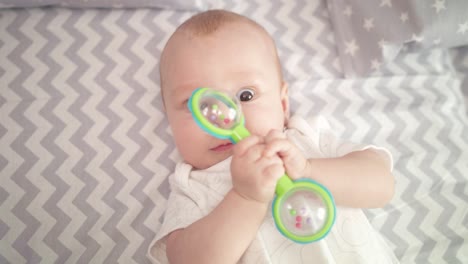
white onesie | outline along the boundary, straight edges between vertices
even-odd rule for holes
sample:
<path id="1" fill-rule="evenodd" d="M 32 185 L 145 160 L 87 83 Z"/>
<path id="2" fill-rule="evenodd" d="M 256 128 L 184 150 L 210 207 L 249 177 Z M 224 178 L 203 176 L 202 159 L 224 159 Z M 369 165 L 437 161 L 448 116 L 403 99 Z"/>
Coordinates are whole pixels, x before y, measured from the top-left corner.
<path id="1" fill-rule="evenodd" d="M 238 263 L 272 263 L 276 264 L 317 263 L 366 263 L 373 264 L 399 262 L 378 233 L 374 230 L 361 210 L 353 208 L 337 207 L 335 224 L 329 234 L 322 240 L 308 244 L 298 244 L 284 238 L 276 228 L 271 213 L 267 214 L 254 240 L 244 254 Z M 189 164 L 179 163 L 176 167 L 175 173 L 170 176 L 171 193 L 168 202 L 164 221 L 149 249 L 149 257 L 153 263 L 162 264 L 167 263 L 165 240 L 168 234 L 174 230 L 186 227 L 206 215 L 215 208 L 232 186 L 230 174 L 230 167 L 231 157 L 205 170 L 193 170 Z M 287 137 L 301 149 L 307 158 L 339 157 L 351 152 L 367 149 L 372 149 L 386 158 L 390 167 L 392 167 L 392 156 L 387 150 L 370 145 L 359 145 L 337 139 L 333 134 L 327 121 L 321 117 L 314 120 L 310 125 L 303 119 L 294 115 L 288 122 Z"/>

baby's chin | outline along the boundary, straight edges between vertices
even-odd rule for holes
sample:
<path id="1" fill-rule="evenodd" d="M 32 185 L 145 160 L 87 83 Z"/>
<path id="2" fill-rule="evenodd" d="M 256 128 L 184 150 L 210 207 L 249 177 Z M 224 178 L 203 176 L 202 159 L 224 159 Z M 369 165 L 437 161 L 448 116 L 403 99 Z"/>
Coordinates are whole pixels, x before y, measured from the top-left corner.
<path id="1" fill-rule="evenodd" d="M 186 160 L 186 163 L 190 164 L 195 170 L 202 170 L 207 169 L 227 159 L 232 156 L 232 150 L 228 152 L 216 155 L 211 155 L 211 157 L 199 157 L 195 160 L 189 161 Z"/>

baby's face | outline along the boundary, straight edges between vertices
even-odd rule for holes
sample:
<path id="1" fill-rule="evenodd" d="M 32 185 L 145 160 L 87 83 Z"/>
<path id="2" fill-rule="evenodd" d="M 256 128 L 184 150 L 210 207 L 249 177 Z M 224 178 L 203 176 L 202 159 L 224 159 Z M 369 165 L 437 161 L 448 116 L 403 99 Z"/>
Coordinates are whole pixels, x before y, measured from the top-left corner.
<path id="1" fill-rule="evenodd" d="M 208 87 L 224 91 L 240 99 L 248 130 L 253 134 L 265 136 L 271 129 L 283 129 L 289 109 L 287 94 L 287 86 L 283 82 L 280 76 L 274 51 L 274 47 L 268 38 L 250 25 L 241 23 L 227 24 L 214 33 L 206 36 L 190 37 L 180 34 L 166 47 L 167 57 L 166 64 L 161 73 L 164 80 L 163 90 L 166 110 L 167 115 L 177 148 L 186 162 L 199 169 L 207 168 L 231 156 L 233 147 L 228 140 L 217 139 L 204 132 L 195 122 L 187 106 L 187 102 L 193 90 L 199 87 Z"/>

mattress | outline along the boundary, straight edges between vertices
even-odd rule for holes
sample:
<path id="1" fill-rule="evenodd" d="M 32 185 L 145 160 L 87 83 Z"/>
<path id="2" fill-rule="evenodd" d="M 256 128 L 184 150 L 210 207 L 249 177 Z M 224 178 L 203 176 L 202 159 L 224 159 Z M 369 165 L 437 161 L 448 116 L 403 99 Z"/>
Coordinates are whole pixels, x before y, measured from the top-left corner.
<path id="1" fill-rule="evenodd" d="M 400 52 L 370 73 L 349 74 L 343 55 L 347 50 L 338 34 L 338 25 L 333 16 L 334 12 L 350 10 L 344 3 L 322 1 L 223 1 L 193 9 L 176 9 L 167 7 L 107 8 L 76 8 L 57 6 L 0 9 L 0 263 L 149 263 L 146 252 L 163 219 L 166 202 L 170 191 L 167 178 L 179 159 L 163 109 L 159 87 L 158 63 L 162 48 L 177 25 L 198 11 L 207 8 L 224 8 L 249 16 L 265 27 L 276 41 L 286 80 L 290 85 L 291 111 L 311 120 L 317 113 L 326 116 L 340 137 L 358 142 L 371 143 L 388 148 L 394 157 L 395 197 L 385 208 L 364 210 L 370 222 L 383 236 L 402 263 L 468 263 L 468 112 L 466 107 L 468 94 L 468 47 L 414 47 L 405 52 Z"/>

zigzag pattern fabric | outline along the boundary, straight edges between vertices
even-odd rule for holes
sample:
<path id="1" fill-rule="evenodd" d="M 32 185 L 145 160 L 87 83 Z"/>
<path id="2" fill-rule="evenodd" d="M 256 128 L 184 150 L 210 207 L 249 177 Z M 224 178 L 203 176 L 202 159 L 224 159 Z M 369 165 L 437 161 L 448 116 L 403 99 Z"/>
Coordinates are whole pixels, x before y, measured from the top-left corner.
<path id="1" fill-rule="evenodd" d="M 179 157 L 171 137 L 159 92 L 158 59 L 167 39 L 177 25 L 194 13 L 154 9 L 90 9 L 38 8 L 34 9 L 6 9 L 0 11 L 0 263 L 149 263 L 145 253 L 163 218 L 165 203 L 170 191 L 167 179 Z M 384 208 L 365 211 L 373 225 L 382 233 L 403 263 L 466 263 L 468 259 L 468 124 L 464 99 L 460 86 L 466 75 L 454 72 L 451 55 L 446 50 L 434 50 L 399 56 L 397 60 L 364 79 L 344 79 L 325 1 L 299 1 L 289 2 L 257 0 L 239 3 L 227 1 L 217 6 L 250 16 L 264 26 L 275 38 L 287 80 L 290 85 L 292 110 L 309 118 L 321 113 L 329 118 L 340 136 L 359 142 L 373 143 L 389 148 L 394 157 L 397 188 L 394 200 Z M 461 67 L 468 67 L 468 52 L 460 51 L 464 58 L 457 58 Z"/>

